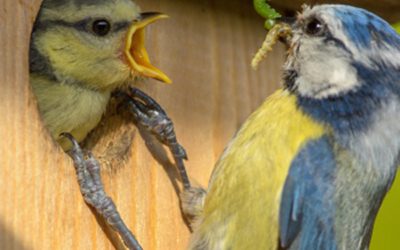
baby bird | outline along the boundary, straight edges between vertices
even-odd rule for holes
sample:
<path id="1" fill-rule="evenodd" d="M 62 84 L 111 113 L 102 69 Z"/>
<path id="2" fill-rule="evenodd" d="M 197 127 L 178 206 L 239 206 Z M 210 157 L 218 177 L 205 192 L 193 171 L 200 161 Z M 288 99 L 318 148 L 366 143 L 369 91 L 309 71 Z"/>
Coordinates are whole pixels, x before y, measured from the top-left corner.
<path id="1" fill-rule="evenodd" d="M 68 132 L 78 141 L 82 141 L 86 136 L 99 122 L 107 106 L 112 91 L 138 76 L 149 77 L 169 83 L 172 82 L 166 75 L 151 64 L 146 50 L 144 46 L 144 30 L 145 26 L 157 20 L 168 16 L 158 13 L 141 13 L 139 7 L 129 0 L 45 0 L 40 11 L 33 30 L 30 52 L 30 81 L 38 101 L 40 112 L 44 122 L 51 134 L 62 146 L 66 150 L 71 149 L 71 143 L 59 134 Z"/>
<path id="2" fill-rule="evenodd" d="M 61 145 L 64 150 L 69 151 L 74 161 L 81 190 L 86 202 L 94 207 L 119 234 L 129 249 L 141 249 L 139 244 L 122 220 L 111 198 L 106 195 L 101 181 L 99 164 L 92 155 L 86 157 L 78 145 L 99 122 L 110 99 L 111 93 L 119 87 L 132 81 L 137 77 L 153 78 L 168 83 L 172 82 L 164 73 L 151 64 L 144 43 L 144 30 L 147 25 L 168 16 L 160 13 L 142 13 L 137 5 L 130 0 L 44 0 L 32 33 L 30 51 L 30 80 L 44 123 L 55 140 Z M 188 186 L 189 182 L 182 162 L 186 157 L 185 151 L 177 142 L 171 121 L 159 105 L 152 99 L 136 88 L 124 96 L 128 106 L 136 121 L 156 135 L 159 140 L 170 148 L 182 175 L 184 186 Z"/>

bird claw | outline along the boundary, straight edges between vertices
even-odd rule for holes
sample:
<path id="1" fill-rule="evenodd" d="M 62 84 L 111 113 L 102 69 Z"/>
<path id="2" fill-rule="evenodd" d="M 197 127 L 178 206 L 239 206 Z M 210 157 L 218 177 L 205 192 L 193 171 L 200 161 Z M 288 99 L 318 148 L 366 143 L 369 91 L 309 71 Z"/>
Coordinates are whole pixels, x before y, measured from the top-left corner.
<path id="1" fill-rule="evenodd" d="M 208 192 L 204 189 L 200 187 L 196 187 L 192 186 L 192 187 L 186 189 L 180 194 L 182 211 L 185 216 L 190 224 L 192 230 L 194 226 L 197 222 L 203 212 L 204 204 L 207 193 Z"/>
<path id="2" fill-rule="evenodd" d="M 69 153 L 73 160 L 81 192 L 84 198 L 85 202 L 95 208 L 96 210 L 103 218 L 120 236 L 129 249 L 137 250 L 141 250 L 142 248 L 132 233 L 122 220 L 114 202 L 105 192 L 103 184 L 101 180 L 100 165 L 90 152 L 89 152 L 85 158 L 85 154 L 73 136 L 68 133 L 63 133 L 60 135 L 70 140 L 73 146 Z"/>
<path id="3" fill-rule="evenodd" d="M 191 187 L 183 161 L 188 159 L 185 149 L 178 143 L 174 129 L 173 123 L 166 113 L 158 103 L 148 95 L 136 88 L 130 88 L 129 94 L 124 95 L 125 102 L 137 123 L 141 125 L 153 134 L 159 141 L 167 146 L 171 152 L 175 160 L 175 161 L 185 189 Z"/>
<path id="4" fill-rule="evenodd" d="M 90 152 L 85 153 L 71 134 L 67 133 L 63 133 L 60 135 L 70 140 L 73 146 L 69 153 L 73 160 L 81 192 L 84 198 L 85 202 L 94 207 L 103 218 L 119 235 L 129 249 L 141 250 L 142 248 L 132 233 L 123 221 L 112 199 L 105 193 L 104 186 L 101 180 L 100 165 Z M 115 95 L 124 97 L 124 105 L 128 107 L 136 122 L 155 135 L 157 139 L 168 147 L 174 157 L 185 190 L 190 190 L 191 186 L 183 161 L 188 159 L 185 149 L 178 143 L 172 122 L 166 113 L 156 101 L 141 91 L 135 88 L 130 88 L 129 95 L 120 91 Z"/>

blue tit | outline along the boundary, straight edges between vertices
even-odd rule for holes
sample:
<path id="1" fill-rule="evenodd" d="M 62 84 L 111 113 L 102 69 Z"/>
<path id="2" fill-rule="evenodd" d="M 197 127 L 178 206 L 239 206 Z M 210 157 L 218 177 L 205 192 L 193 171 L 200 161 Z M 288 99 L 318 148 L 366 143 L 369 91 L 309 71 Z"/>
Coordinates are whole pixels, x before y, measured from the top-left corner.
<path id="1" fill-rule="evenodd" d="M 79 144 L 99 122 L 109 102 L 112 92 L 121 86 L 133 83 L 136 77 L 144 77 L 153 78 L 168 83 L 172 82 L 163 72 L 151 64 L 144 42 L 146 25 L 168 16 L 160 13 L 141 13 L 139 8 L 132 0 L 44 0 L 32 32 L 30 50 L 30 80 L 33 91 L 37 98 L 39 110 L 45 124 L 54 139 L 61 145 L 64 150 L 69 151 L 74 161 L 80 188 L 86 202 L 91 205 L 120 236 L 129 249 L 141 249 L 140 245 L 122 219 L 113 201 L 106 193 L 100 177 L 100 166 L 91 154 L 86 158 Z M 125 98 L 136 121 L 155 134 L 159 135 L 158 139 L 173 150 L 174 156 L 183 168 L 182 159 L 186 157 L 184 150 L 177 142 L 171 121 L 161 107 L 152 99 L 138 90 L 133 90 Z M 187 174 L 183 169 L 180 173 Z"/>
<path id="2" fill-rule="evenodd" d="M 44 0 L 32 33 L 30 52 L 30 80 L 34 93 L 37 97 L 39 109 L 45 124 L 54 139 L 58 141 L 66 151 L 73 145 L 68 140 L 59 134 L 66 132 L 72 134 L 78 141 L 82 141 L 86 136 L 99 122 L 109 101 L 111 92 L 139 76 L 154 78 L 168 83 L 172 81 L 161 71 L 151 64 L 148 54 L 144 45 L 144 30 L 147 25 L 157 20 L 168 16 L 158 13 L 141 13 L 139 8 L 132 0 Z"/>
<path id="3" fill-rule="evenodd" d="M 215 166 L 207 191 L 200 192 L 200 199 L 186 199 L 198 205 L 192 212 L 195 216 L 194 230 L 189 249 L 299 249 L 303 250 L 368 249 L 376 215 L 386 194 L 390 188 L 399 164 L 400 142 L 400 63 L 400 37 L 389 24 L 377 16 L 363 9 L 342 5 L 320 5 L 311 8 L 306 6 L 292 26 L 293 36 L 284 69 L 283 87 L 267 99 L 247 120 L 229 144 Z"/>

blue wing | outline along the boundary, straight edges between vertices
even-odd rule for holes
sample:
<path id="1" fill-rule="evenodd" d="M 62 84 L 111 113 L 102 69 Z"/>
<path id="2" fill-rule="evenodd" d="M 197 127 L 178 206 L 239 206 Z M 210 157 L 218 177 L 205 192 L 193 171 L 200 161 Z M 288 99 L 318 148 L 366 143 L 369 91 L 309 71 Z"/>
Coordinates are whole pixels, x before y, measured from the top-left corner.
<path id="1" fill-rule="evenodd" d="M 292 163 L 283 189 L 280 210 L 280 235 L 281 243 L 284 248 L 293 248 L 303 250 L 315 249 L 332 250 L 337 249 L 334 231 L 334 219 L 335 211 L 334 196 L 335 172 L 336 164 L 332 146 L 327 136 L 322 137 L 322 138 L 308 142 L 301 150 Z"/>

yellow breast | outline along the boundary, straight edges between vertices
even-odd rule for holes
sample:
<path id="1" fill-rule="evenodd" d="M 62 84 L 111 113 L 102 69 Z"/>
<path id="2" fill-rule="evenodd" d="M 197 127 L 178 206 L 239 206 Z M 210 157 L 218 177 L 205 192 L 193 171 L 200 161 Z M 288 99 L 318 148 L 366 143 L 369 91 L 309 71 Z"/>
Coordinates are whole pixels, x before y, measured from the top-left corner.
<path id="1" fill-rule="evenodd" d="M 59 136 L 62 132 L 69 132 L 79 141 L 83 140 L 86 136 L 99 122 L 105 110 L 110 97 L 110 93 L 97 91 L 86 88 L 81 85 L 54 82 L 39 76 L 31 75 L 30 79 L 33 89 L 38 101 L 40 113 L 45 124 L 54 139 L 58 141 L 64 150 L 68 150 L 71 145 L 68 140 Z"/>
<path id="2" fill-rule="evenodd" d="M 278 220 L 281 192 L 292 160 L 304 143 L 311 139 L 316 139 L 324 133 L 324 127 L 312 120 L 297 108 L 295 96 L 291 95 L 285 91 L 279 90 L 265 101 L 248 119 L 228 146 L 218 162 L 211 178 L 203 215 L 200 219 L 192 241 L 192 248 L 197 244 L 206 244 L 211 249 L 276 249 L 278 242 Z"/>

